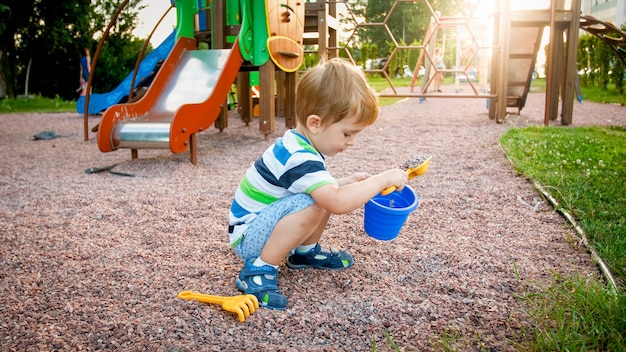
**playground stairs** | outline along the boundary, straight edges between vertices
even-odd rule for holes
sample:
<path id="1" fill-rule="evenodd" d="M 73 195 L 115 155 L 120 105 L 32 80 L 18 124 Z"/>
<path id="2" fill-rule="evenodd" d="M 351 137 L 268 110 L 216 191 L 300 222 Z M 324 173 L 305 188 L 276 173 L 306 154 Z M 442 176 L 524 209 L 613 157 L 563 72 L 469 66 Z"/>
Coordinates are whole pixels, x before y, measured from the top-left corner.
<path id="1" fill-rule="evenodd" d="M 510 45 L 508 58 L 508 76 L 507 99 L 507 107 L 518 108 L 518 114 L 525 105 L 531 82 L 535 68 L 537 54 L 540 48 L 544 27 L 549 25 L 549 18 L 547 21 L 545 16 L 539 15 L 545 12 L 529 11 L 516 11 L 511 14 Z"/>

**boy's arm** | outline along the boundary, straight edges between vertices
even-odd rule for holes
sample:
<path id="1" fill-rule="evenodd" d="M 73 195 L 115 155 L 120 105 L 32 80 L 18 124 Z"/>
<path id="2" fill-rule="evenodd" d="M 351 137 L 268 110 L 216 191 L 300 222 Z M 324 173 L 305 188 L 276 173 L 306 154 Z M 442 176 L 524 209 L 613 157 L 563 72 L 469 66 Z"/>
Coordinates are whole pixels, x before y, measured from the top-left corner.
<path id="1" fill-rule="evenodd" d="M 342 178 L 337 180 L 339 186 L 343 186 L 351 183 L 363 181 L 364 180 L 371 176 L 371 174 L 365 173 L 356 173 L 352 175 L 344 178 Z"/>
<path id="2" fill-rule="evenodd" d="M 323 208 L 334 214 L 342 214 L 350 212 L 360 207 L 377 194 L 387 187 L 394 186 L 399 189 L 402 189 L 407 181 L 407 176 L 405 171 L 400 169 L 393 169 L 368 177 L 357 182 L 342 184 L 341 182 L 347 179 L 342 179 L 339 186 L 332 184 L 322 186 L 312 192 L 311 195 L 318 205 Z"/>

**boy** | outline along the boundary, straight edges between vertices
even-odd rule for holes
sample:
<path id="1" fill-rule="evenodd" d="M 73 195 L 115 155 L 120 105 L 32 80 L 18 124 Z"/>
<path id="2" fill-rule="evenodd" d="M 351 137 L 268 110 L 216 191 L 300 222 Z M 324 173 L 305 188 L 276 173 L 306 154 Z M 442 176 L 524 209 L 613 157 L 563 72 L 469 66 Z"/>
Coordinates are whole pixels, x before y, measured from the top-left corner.
<path id="1" fill-rule="evenodd" d="M 288 131 L 262 154 L 247 171 L 236 191 L 229 218 L 229 240 L 234 253 L 246 263 L 235 282 L 240 291 L 257 296 L 261 306 L 272 309 L 285 310 L 288 298 L 281 294 L 277 284 L 278 267 L 287 256 L 286 265 L 293 269 L 311 268 L 341 270 L 351 267 L 354 261 L 349 251 L 325 250 L 318 244 L 330 215 L 348 213 L 360 207 L 385 188 L 392 186 L 402 189 L 407 181 L 406 172 L 400 169 L 391 169 L 376 175 L 360 173 L 336 181 L 326 169 L 325 156 L 333 156 L 354 145 L 357 134 L 377 120 L 378 104 L 376 93 L 369 87 L 361 70 L 343 59 L 330 59 L 308 70 L 299 81 L 296 93 L 297 105 L 296 110 L 297 128 Z"/>

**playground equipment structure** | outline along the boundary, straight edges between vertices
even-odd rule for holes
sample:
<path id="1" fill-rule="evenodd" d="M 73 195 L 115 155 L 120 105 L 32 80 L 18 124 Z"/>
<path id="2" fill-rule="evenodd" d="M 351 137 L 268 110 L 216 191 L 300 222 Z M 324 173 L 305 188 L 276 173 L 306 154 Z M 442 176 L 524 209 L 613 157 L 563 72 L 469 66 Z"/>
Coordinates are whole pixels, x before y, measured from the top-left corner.
<path id="1" fill-rule="evenodd" d="M 613 25 L 585 16 L 580 16 L 580 0 L 551 0 L 548 9 L 526 10 L 511 10 L 511 2 L 507 0 L 496 0 L 493 16 L 482 18 L 473 15 L 448 17 L 440 15 L 431 5 L 429 0 L 416 1 L 414 7 L 422 3 L 431 13 L 431 22 L 421 45 L 400 45 L 389 28 L 390 19 L 406 1 L 396 0 L 382 22 L 354 22 L 355 29 L 345 46 L 349 46 L 357 31 L 373 27 L 383 27 L 394 47 L 383 67 L 364 71 L 381 75 L 388 81 L 389 89 L 380 93 L 380 97 L 439 98 L 483 98 L 488 100 L 490 118 L 502 123 L 507 118 L 507 108 L 516 108 L 518 115 L 524 106 L 529 92 L 544 29 L 550 27 L 550 38 L 546 63 L 546 84 L 545 125 L 551 120 L 556 120 L 559 112 L 557 103 L 561 102 L 561 123 L 565 125 L 572 123 L 573 102 L 577 87 L 577 71 L 576 67 L 578 36 L 579 29 L 585 30 L 599 37 L 612 47 L 623 62 L 626 55 L 626 35 Z M 460 60 L 458 52 L 456 67 L 439 69 L 433 65 L 433 53 L 442 31 L 456 30 L 458 36 L 464 31 L 472 50 L 465 61 Z M 415 67 L 410 93 L 405 93 L 395 87 L 389 76 L 388 70 L 393 57 L 403 50 L 420 50 L 420 55 Z M 433 72 L 452 73 L 469 83 L 471 94 L 450 93 L 432 94 L 426 91 L 433 79 Z M 414 90 L 421 64 L 425 67 L 424 79 L 420 92 Z M 484 33 L 493 35 L 493 42 L 487 42 Z M 485 22 L 490 23 L 493 29 L 485 31 Z M 476 75 L 474 64 L 478 60 L 478 71 Z M 475 76 L 478 81 L 478 88 L 473 82 Z"/>
<path id="2" fill-rule="evenodd" d="M 288 128 L 294 127 L 295 89 L 298 71 L 304 55 L 313 52 L 304 50 L 303 45 L 317 45 L 319 57 L 335 57 L 341 49 L 352 59 L 348 48 L 359 30 L 369 27 L 383 27 L 389 35 L 394 47 L 383 67 L 363 70 L 383 75 L 391 88 L 379 94 L 383 97 L 412 97 L 485 98 L 488 102 L 490 118 L 502 123 L 507 115 L 507 108 L 517 108 L 518 115 L 524 106 L 532 78 L 544 28 L 549 26 L 551 35 L 547 61 L 545 124 L 557 118 L 559 101 L 561 101 L 561 124 L 570 124 L 577 81 L 576 60 L 579 28 L 589 31 L 606 41 L 624 61 L 626 53 L 624 33 L 613 26 L 585 16 L 579 18 L 580 0 L 573 0 L 567 9 L 564 0 L 552 0 L 550 8 L 541 10 L 511 11 L 509 1 L 499 0 L 489 25 L 476 26 L 471 17 L 445 17 L 433 10 L 429 0 L 417 1 L 427 6 L 432 16 L 423 43 L 416 46 L 400 46 L 387 26 L 389 19 L 401 3 L 414 4 L 400 0 L 395 1 L 382 23 L 358 23 L 347 2 L 323 1 L 301 3 L 294 0 L 269 0 L 265 1 L 243 0 L 211 1 L 207 7 L 206 0 L 180 0 L 176 2 L 177 20 L 174 45 L 143 95 L 132 100 L 133 90 L 129 91 L 129 103 L 112 106 L 105 111 L 98 128 L 98 146 L 103 153 L 123 148 L 131 149 L 132 157 L 137 158 L 137 149 L 168 148 L 175 154 L 190 150 L 191 163 L 197 164 L 195 134 L 208 129 L 212 124 L 221 131 L 228 126 L 226 103 L 233 83 L 237 84 L 237 106 L 242 120 L 248 124 L 252 119 L 252 98 L 250 92 L 250 72 L 259 71 L 259 128 L 266 137 L 274 131 L 275 115 L 283 115 Z M 388 73 L 390 63 L 399 50 L 417 49 L 421 52 L 413 74 L 410 93 L 403 93 L 395 88 Z M 456 31 L 457 47 L 461 47 L 461 32 L 466 31 L 463 44 L 467 47 L 463 58 L 457 51 L 456 66 L 440 69 L 433 65 L 433 52 L 441 31 Z M 427 89 L 437 71 L 456 74 L 458 83 L 461 79 L 469 85 L 472 94 L 429 94 Z M 347 15 L 354 23 L 354 30 L 341 48 L 337 44 L 337 4 L 345 4 Z M 415 92 L 415 82 L 422 64 L 425 71 L 421 92 Z M 96 52 L 88 84 L 90 88 L 97 59 Z M 493 42 L 489 43 L 484 39 L 486 31 L 493 34 Z M 111 22 L 111 26 L 128 0 L 121 5 Z M 85 110 L 85 140 L 88 139 L 87 114 Z M 200 42 L 208 43 L 209 49 L 198 49 Z M 98 49 L 106 38 L 107 29 Z M 89 93 L 84 104 L 89 104 Z"/>
<path id="3" fill-rule="evenodd" d="M 327 35 L 333 32 L 327 24 L 328 12 L 326 3 L 306 3 L 308 17 L 305 22 L 305 3 L 292 0 L 282 1 L 272 0 L 264 1 L 242 0 L 216 1 L 180 0 L 175 3 L 177 14 L 177 26 L 174 37 L 175 43 L 142 96 L 126 103 L 110 106 L 104 113 L 98 127 L 98 146 L 103 153 L 123 148 L 131 149 L 132 158 L 137 158 L 138 149 L 157 149 L 168 148 L 174 153 L 180 153 L 189 149 L 191 162 L 197 164 L 195 134 L 210 128 L 211 124 L 221 130 L 227 127 L 227 111 L 224 106 L 233 84 L 236 80 L 238 108 L 242 118 L 248 124 L 252 119 L 249 72 L 259 70 L 260 92 L 278 92 L 275 100 L 274 94 L 261 94 L 259 128 L 266 136 L 274 130 L 274 119 L 276 112 L 285 114 L 285 122 L 288 127 L 294 126 L 296 72 L 303 60 L 303 31 L 311 31 L 311 25 L 306 23 L 311 17 L 325 25 L 317 24 L 313 30 L 323 34 L 316 40 L 325 51 L 328 46 Z M 124 1 L 118 9 L 99 44 L 94 60 L 88 86 L 91 87 L 98 54 L 111 26 L 128 1 Z M 88 111 L 85 111 L 85 140 L 88 140 Z M 198 49 L 201 42 L 207 43 L 210 49 Z M 282 78 L 275 81 L 275 70 Z M 85 104 L 89 104 L 90 94 L 85 97 Z M 276 109 L 276 101 L 281 108 Z"/>

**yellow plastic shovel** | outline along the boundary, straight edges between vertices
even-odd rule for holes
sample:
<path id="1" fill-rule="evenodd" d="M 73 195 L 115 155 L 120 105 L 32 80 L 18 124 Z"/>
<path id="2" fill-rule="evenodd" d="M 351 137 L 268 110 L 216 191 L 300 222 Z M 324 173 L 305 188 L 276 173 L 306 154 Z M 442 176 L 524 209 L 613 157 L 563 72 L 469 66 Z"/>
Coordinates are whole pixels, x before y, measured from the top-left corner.
<path id="1" fill-rule="evenodd" d="M 426 159 L 418 157 L 408 161 L 403 165 L 407 170 L 407 175 L 409 180 L 413 179 L 414 177 L 424 175 L 428 169 L 432 156 L 428 156 Z M 394 185 L 385 189 L 381 193 L 384 197 L 392 192 L 397 188 Z"/>

